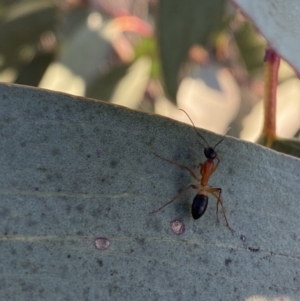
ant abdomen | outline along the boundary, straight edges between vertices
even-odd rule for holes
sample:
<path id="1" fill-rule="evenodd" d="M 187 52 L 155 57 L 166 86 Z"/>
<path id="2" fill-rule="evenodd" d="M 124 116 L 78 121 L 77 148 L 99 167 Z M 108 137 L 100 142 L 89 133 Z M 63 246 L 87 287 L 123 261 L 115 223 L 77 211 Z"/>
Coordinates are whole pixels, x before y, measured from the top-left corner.
<path id="1" fill-rule="evenodd" d="M 207 196 L 203 194 L 197 194 L 194 199 L 193 202 L 191 210 L 192 216 L 195 219 L 199 219 L 205 212 L 207 208 L 208 202 L 208 196 Z"/>

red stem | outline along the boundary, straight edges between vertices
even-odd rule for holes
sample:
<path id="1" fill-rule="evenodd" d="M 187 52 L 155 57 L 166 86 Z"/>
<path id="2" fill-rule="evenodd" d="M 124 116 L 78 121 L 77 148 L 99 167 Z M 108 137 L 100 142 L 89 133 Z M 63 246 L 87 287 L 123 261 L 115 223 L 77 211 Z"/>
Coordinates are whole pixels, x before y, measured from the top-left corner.
<path id="1" fill-rule="evenodd" d="M 278 72 L 280 61 L 280 57 L 276 53 L 276 52 L 269 48 L 266 52 L 265 59 L 265 80 L 264 103 L 264 119 L 263 134 L 266 138 L 266 146 L 270 147 L 273 141 L 276 136 L 276 94 L 278 82 Z"/>

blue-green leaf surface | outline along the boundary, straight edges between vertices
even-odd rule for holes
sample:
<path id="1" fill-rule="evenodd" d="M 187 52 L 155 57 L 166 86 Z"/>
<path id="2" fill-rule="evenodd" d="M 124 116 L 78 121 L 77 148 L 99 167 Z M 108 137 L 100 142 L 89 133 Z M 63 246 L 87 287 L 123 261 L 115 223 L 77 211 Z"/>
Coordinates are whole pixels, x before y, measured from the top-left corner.
<path id="1" fill-rule="evenodd" d="M 255 300 L 251 298 L 299 300 L 300 239 L 299 229 L 300 219 L 299 194 L 300 163 L 298 159 L 286 156 L 253 144 L 227 138 L 216 147 L 222 163 L 209 181 L 212 186 L 221 187 L 228 219 L 235 233 L 231 233 L 226 227 L 222 215 L 218 224 L 215 217 L 216 201 L 210 196 L 207 211 L 197 222 L 190 217 L 190 206 L 196 191 L 189 192 L 154 215 L 147 214 L 168 201 L 184 187 L 194 182 L 187 171 L 153 156 L 153 152 L 186 165 L 198 172 L 196 166 L 204 160 L 202 144 L 191 127 L 162 117 L 148 115 L 97 101 L 42 90 L 1 84 L 0 92 L 0 300 L 24 301 L 39 300 L 222 300 Z M 204 131 L 200 131 L 210 143 L 215 145 L 220 137 Z M 183 234 L 175 235 L 174 220 L 184 225 Z"/>

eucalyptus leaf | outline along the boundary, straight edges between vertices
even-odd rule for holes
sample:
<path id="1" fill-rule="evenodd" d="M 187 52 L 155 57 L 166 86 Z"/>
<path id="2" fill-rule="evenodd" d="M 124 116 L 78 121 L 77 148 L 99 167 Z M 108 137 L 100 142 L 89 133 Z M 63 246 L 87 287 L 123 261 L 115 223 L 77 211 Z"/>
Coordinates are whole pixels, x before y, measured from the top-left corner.
<path id="1" fill-rule="evenodd" d="M 299 20 L 300 2 L 297 0 L 291 0 L 287 2 L 279 0 L 231 0 L 242 12 L 246 16 L 248 20 L 251 20 L 259 32 L 264 36 L 267 41 L 269 46 L 283 58 L 290 63 L 293 68 L 299 73 L 300 71 L 300 58 L 298 54 L 300 50 L 299 35 Z"/>
<path id="2" fill-rule="evenodd" d="M 8 67 L 9 66 L 19 66 L 25 62 L 20 61 L 20 57 L 22 57 L 22 48 L 24 53 L 25 46 L 29 47 L 33 47 L 40 37 L 43 32 L 53 30 L 57 16 L 58 10 L 53 1 L 45 0 L 37 1 L 33 0 L 27 1 L 20 1 L 17 3 L 9 5 L 5 8 L 5 12 L 4 16 L 0 21 L 0 53 L 5 58 L 4 63 L 1 67 L 0 70 Z"/>
<path id="3" fill-rule="evenodd" d="M 276 137 L 278 138 L 275 138 L 270 147 L 270 148 L 279 152 L 283 153 L 300 158 L 300 143 L 299 139 L 287 139 Z M 260 140 L 259 138 L 258 143 L 262 145 L 266 145 L 266 138 L 264 137 L 260 137 Z"/>
<path id="4" fill-rule="evenodd" d="M 94 78 L 92 82 L 87 86 L 86 93 L 85 93 L 87 97 L 92 97 L 97 99 L 101 99 L 105 101 L 109 101 L 115 90 L 117 85 L 128 72 L 129 67 L 130 68 L 131 64 L 123 64 L 114 68 L 105 74 L 98 75 L 98 76 Z"/>
<path id="5" fill-rule="evenodd" d="M 193 44 L 205 44 L 208 38 L 215 30 L 220 29 L 222 22 L 222 16 L 224 12 L 225 0 L 189 0 L 185 1 L 177 0 L 160 0 L 158 6 L 157 27 L 163 76 L 166 90 L 171 99 L 175 100 L 179 82 L 179 71 L 187 57 L 188 51 Z"/>
<path id="6" fill-rule="evenodd" d="M 197 165 L 204 160 L 203 148 L 205 144 L 195 133 L 193 128 L 170 119 L 138 112 L 118 106 L 80 97 L 14 85 L 1 84 L 0 89 L 0 193 L 1 197 L 0 206 L 0 300 L 204 300 L 208 301 L 257 300 L 299 300 L 300 236 L 299 228 L 300 218 L 299 195 L 300 161 L 254 144 L 227 137 L 216 148 L 222 163 L 209 181 L 212 186 L 221 187 L 228 220 L 235 233 L 228 231 L 222 214 L 217 224 L 215 212 L 216 200 L 210 196 L 207 212 L 198 220 L 193 220 L 190 214 L 191 203 L 196 193 L 191 191 L 153 215 L 148 214 L 168 201 L 182 189 L 191 183 L 197 184 L 187 171 L 154 156 L 154 152 L 164 157 L 181 163 L 198 172 Z M 222 137 L 199 129 L 209 144 L 215 145 Z"/>
<path id="7" fill-rule="evenodd" d="M 266 43 L 264 39 L 259 35 L 257 33 L 253 25 L 247 22 L 245 22 L 240 30 L 235 33 L 235 38 L 240 54 L 242 57 L 248 72 L 253 76 L 260 76 L 263 71 L 263 60 L 265 55 L 266 47 Z"/>

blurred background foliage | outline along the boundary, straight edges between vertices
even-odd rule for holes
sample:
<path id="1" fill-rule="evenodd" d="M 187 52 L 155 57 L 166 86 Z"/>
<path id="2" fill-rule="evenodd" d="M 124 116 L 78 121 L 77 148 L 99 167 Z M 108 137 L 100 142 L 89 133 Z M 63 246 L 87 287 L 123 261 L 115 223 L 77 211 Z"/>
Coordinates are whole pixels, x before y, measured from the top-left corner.
<path id="1" fill-rule="evenodd" d="M 259 139 L 263 124 L 263 60 L 267 44 L 263 37 L 241 15 L 227 0 L 75 0 L 2 0 L 0 6 L 0 81 L 39 87 L 102 100 L 134 109 L 159 114 L 188 123 L 188 119 L 177 107 L 186 110 L 197 126 L 223 134 L 230 128 L 228 134 L 236 137 L 255 142 Z M 300 120 L 300 85 L 292 68 L 282 61 L 279 76 L 277 122 L 277 134 L 285 139 L 299 136 Z"/>

